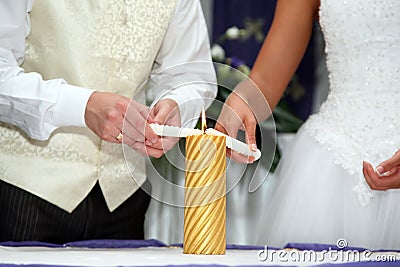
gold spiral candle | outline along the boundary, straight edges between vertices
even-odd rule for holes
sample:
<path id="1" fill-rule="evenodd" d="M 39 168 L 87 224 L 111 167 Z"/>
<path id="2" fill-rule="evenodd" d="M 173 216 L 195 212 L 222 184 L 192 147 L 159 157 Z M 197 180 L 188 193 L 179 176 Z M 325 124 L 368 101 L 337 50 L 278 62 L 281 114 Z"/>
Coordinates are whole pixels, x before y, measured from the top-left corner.
<path id="1" fill-rule="evenodd" d="M 225 196 L 226 192 L 226 141 L 224 136 L 217 136 L 204 134 L 186 137 L 186 164 L 185 195 L 184 226 L 184 235 L 183 252 L 186 254 L 215 254 L 213 255 L 225 254 L 226 246 L 226 200 Z"/>

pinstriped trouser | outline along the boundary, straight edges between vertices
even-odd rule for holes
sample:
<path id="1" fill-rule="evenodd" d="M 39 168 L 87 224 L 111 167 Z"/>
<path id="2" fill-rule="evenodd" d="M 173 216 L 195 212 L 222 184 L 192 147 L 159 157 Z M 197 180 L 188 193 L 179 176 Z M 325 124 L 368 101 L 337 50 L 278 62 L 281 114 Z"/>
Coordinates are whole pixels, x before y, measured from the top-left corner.
<path id="1" fill-rule="evenodd" d="M 67 212 L 28 192 L 0 180 L 0 241 L 38 241 L 61 244 L 74 241 L 96 239 L 144 239 L 144 225 L 145 213 L 148 207 L 150 200 L 150 196 L 140 188 L 127 200 L 122 205 L 112 212 L 109 211 L 107 207 L 99 185 L 97 184 L 79 206 L 71 213 Z M 146 182 L 144 186 L 146 186 L 151 190 L 150 182 Z"/>

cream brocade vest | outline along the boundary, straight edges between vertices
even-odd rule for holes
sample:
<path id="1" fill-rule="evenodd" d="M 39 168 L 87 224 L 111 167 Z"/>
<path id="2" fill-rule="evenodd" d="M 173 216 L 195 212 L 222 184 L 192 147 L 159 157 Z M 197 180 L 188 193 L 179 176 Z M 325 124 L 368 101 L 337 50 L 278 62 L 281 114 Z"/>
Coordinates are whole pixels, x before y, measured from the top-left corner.
<path id="1" fill-rule="evenodd" d="M 131 0 L 127 1 L 97 0 L 35 0 L 31 14 L 31 33 L 27 41 L 26 59 L 23 66 L 26 72 L 34 71 L 42 74 L 44 79 L 63 78 L 70 84 L 102 91 L 107 91 L 131 97 L 136 94 L 136 89 L 148 78 L 157 53 L 160 47 L 176 4 L 176 0 Z M 133 194 L 146 179 L 144 159 L 138 154 L 134 160 L 135 170 L 129 170 L 124 158 L 122 145 L 103 142 L 89 129 L 82 127 L 69 127 L 57 129 L 48 141 L 37 141 L 30 139 L 15 127 L 1 125 L 0 130 L 0 179 L 26 190 L 70 212 L 85 198 L 98 180 L 109 208 L 112 211 Z M 144 93 L 139 98 L 144 101 Z"/>

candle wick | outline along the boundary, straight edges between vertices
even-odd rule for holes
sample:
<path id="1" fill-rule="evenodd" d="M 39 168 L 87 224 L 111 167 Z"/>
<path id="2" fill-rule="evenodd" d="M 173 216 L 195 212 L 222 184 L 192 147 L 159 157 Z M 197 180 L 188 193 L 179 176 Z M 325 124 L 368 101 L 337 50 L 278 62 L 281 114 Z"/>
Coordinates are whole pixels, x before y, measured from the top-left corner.
<path id="1" fill-rule="evenodd" d="M 201 125 L 203 134 L 205 134 L 206 127 L 207 127 L 206 123 L 206 119 L 205 110 L 203 106 L 201 117 L 202 124 Z"/>

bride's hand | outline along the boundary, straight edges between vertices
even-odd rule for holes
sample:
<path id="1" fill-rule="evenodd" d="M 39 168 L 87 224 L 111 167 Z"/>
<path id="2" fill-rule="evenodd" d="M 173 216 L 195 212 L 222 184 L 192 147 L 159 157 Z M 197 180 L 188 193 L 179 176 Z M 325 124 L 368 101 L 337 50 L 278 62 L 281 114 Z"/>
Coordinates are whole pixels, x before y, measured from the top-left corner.
<path id="1" fill-rule="evenodd" d="M 381 190 L 396 189 L 400 188 L 400 150 L 398 150 L 392 157 L 385 161 L 379 164 L 375 171 L 370 163 L 364 162 L 363 165 L 363 172 L 367 182 L 372 189 L 377 190 Z"/>
<path id="2" fill-rule="evenodd" d="M 252 150 L 257 150 L 256 140 L 255 136 L 256 126 L 257 123 L 253 113 L 246 101 L 233 91 L 226 101 L 219 116 L 215 129 L 228 135 L 236 138 L 239 130 L 244 130 L 246 134 L 246 141 Z M 230 150 L 227 151 L 227 156 L 240 163 L 253 163 L 255 157 L 248 157 Z"/>

